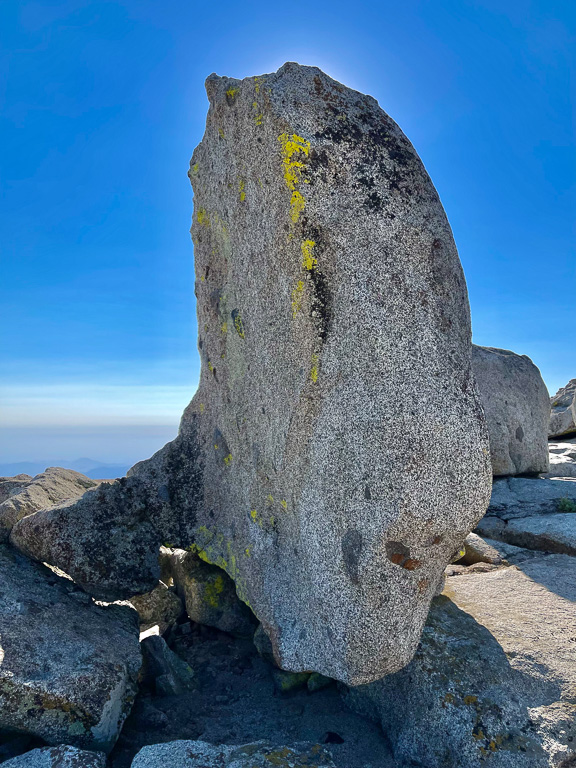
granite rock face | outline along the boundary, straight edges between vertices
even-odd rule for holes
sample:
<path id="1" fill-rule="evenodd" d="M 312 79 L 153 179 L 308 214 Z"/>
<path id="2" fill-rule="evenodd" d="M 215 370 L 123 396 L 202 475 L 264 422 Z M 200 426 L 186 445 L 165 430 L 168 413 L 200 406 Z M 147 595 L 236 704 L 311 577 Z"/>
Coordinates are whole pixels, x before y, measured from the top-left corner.
<path id="1" fill-rule="evenodd" d="M 576 379 L 572 379 L 567 385 L 559 390 L 551 399 L 551 411 L 549 431 L 550 438 L 558 437 L 569 434 L 576 433 Z"/>
<path id="2" fill-rule="evenodd" d="M 36 476 L 29 482 L 24 482 L 20 491 L 15 493 L 15 487 L 10 494 L 0 505 L 0 542 L 6 541 L 12 528 L 17 521 L 24 517 L 32 514 L 41 509 L 55 505 L 70 499 L 77 499 L 90 488 L 94 488 L 100 483 L 75 471 L 56 467 L 50 467 L 44 472 Z"/>
<path id="3" fill-rule="evenodd" d="M 415 658 L 405 669 L 370 685 L 347 690 L 344 695 L 351 708 L 379 720 L 389 738 L 399 767 L 454 768 L 548 768 L 552 766 L 570 768 L 576 759 L 576 667 L 573 648 L 576 635 L 576 559 L 563 555 L 542 555 L 514 567 L 501 567 L 489 572 L 448 577 L 444 595 L 435 599 Z"/>
<path id="4" fill-rule="evenodd" d="M 295 744 L 291 746 L 271 746 L 263 742 L 241 745 L 215 745 L 200 741 L 186 741 L 182 740 L 144 747 L 134 758 L 131 768 L 156 768 L 167 765 L 173 765 L 179 768 L 269 768 L 273 766 L 280 768 L 318 768 L 322 766 L 334 768 L 330 753 L 323 747 L 318 744 Z"/>
<path id="5" fill-rule="evenodd" d="M 106 755 L 101 752 L 91 752 L 64 745 L 53 747 L 47 747 L 35 749 L 3 763 L 3 768 L 106 768 Z"/>
<path id="6" fill-rule="evenodd" d="M 491 476 L 487 431 L 472 372 L 469 309 L 464 278 L 450 228 L 438 196 L 412 145 L 372 98 L 346 88 L 314 68 L 287 64 L 274 74 L 242 80 L 209 76 L 206 86 L 210 103 L 205 136 L 193 155 L 190 170 L 195 199 L 192 233 L 195 244 L 197 307 L 202 370 L 199 390 L 184 413 L 178 438 L 114 486 L 87 494 L 76 505 L 40 513 L 17 524 L 11 541 L 29 554 L 59 566 L 93 593 L 126 596 L 153 588 L 159 569 L 145 553 L 162 542 L 187 549 L 226 571 L 271 638 L 277 662 L 288 671 L 313 671 L 354 684 L 375 680 L 407 664 L 416 648 L 432 597 L 447 563 L 487 507 Z"/>
<path id="7" fill-rule="evenodd" d="M 130 608 L 115 606 L 105 608 L 95 605 L 83 592 L 73 593 L 74 585 L 42 566 L 31 562 L 8 547 L 0 545 L 0 728 L 32 734 L 53 745 L 63 744 L 109 752 L 130 709 L 137 689 L 137 678 L 141 664 L 136 612 Z"/>
<path id="8" fill-rule="evenodd" d="M 550 415 L 549 395 L 539 370 L 528 357 L 505 350 L 473 345 L 472 356 L 473 368 L 486 417 L 489 432 L 492 467 L 494 476 L 543 473 L 548 471 L 548 430 Z"/>

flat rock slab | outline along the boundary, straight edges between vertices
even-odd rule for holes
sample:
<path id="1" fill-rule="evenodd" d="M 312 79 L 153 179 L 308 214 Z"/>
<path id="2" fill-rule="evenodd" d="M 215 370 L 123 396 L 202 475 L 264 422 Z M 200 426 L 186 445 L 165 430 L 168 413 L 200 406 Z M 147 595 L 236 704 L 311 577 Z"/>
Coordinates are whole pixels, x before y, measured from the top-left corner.
<path id="1" fill-rule="evenodd" d="M 506 350 L 473 345 L 472 359 L 474 372 L 486 416 L 489 431 L 492 468 L 494 476 L 506 476 L 522 474 L 536 474 L 548 471 L 548 433 L 550 414 L 550 404 L 548 391 L 539 370 L 529 357 Z"/>
<path id="2" fill-rule="evenodd" d="M 129 608 L 117 606 L 105 608 L 96 605 L 83 593 L 74 594 L 74 585 L 39 564 L 33 563 L 9 547 L 0 546 L 0 728 L 34 734 L 50 744 L 65 744 L 108 752 L 114 744 L 137 690 L 137 678 L 141 663 L 136 612 Z"/>
<path id="3" fill-rule="evenodd" d="M 275 747 L 259 742 L 239 746 L 229 745 L 214 745 L 199 741 L 177 741 L 145 747 L 137 754 L 132 763 L 132 768 L 164 768 L 168 765 L 184 768 L 272 768 L 312 768 L 323 766 L 335 768 L 328 751 L 320 745 L 303 744 Z"/>
<path id="4" fill-rule="evenodd" d="M 525 517 L 505 521 L 498 518 L 486 517 L 479 523 L 477 530 L 482 535 L 507 542 L 516 546 L 534 550 L 571 555 L 576 557 L 576 507 L 574 512 Z"/>
<path id="5" fill-rule="evenodd" d="M 490 503 L 487 513 L 488 516 L 495 516 L 504 520 L 539 515 L 553 514 L 563 511 L 561 506 L 573 503 L 576 510 L 576 482 L 566 479 L 534 478 L 512 478 L 501 478 L 494 481 Z"/>
<path id="6" fill-rule="evenodd" d="M 576 559 L 562 555 L 543 555 L 513 567 L 502 567 L 489 572 L 448 577 L 444 594 L 435 600 L 415 658 L 405 669 L 370 685 L 347 690 L 346 699 L 355 710 L 379 719 L 392 745 L 399 766 L 425 766 L 429 768 L 484 768 L 487 764 L 496 768 L 547 768 L 552 765 L 571 766 L 570 757 L 576 759 L 576 655 Z"/>
<path id="7" fill-rule="evenodd" d="M 36 476 L 29 482 L 23 483 L 18 493 L 13 493 L 16 488 L 12 488 L 12 492 L 0 505 L 0 542 L 6 541 L 12 528 L 18 520 L 41 509 L 55 505 L 70 499 L 76 499 L 83 495 L 88 489 L 96 487 L 100 481 L 89 478 L 75 471 L 56 467 L 50 467 L 44 472 Z"/>
<path id="8" fill-rule="evenodd" d="M 101 752 L 92 752 L 65 745 L 51 747 L 38 748 L 3 763 L 3 768 L 106 768 L 106 755 Z"/>
<path id="9" fill-rule="evenodd" d="M 567 477 L 576 479 L 576 440 L 568 440 L 565 442 L 549 442 L 550 468 L 547 477 Z"/>

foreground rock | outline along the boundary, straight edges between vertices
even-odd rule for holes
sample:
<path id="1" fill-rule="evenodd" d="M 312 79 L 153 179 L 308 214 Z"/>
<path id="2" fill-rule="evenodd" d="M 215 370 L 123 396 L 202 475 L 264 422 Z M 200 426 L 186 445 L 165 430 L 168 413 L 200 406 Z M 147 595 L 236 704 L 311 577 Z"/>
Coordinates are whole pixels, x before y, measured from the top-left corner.
<path id="1" fill-rule="evenodd" d="M 549 470 L 548 477 L 566 477 L 576 479 L 576 438 L 574 439 L 568 439 L 564 442 L 553 442 L 549 443 L 550 466 Z"/>
<path id="2" fill-rule="evenodd" d="M 570 434 L 576 433 L 576 379 L 572 379 L 565 387 L 561 388 L 551 400 L 551 412 L 549 430 L 549 436 L 552 438 Z"/>
<path id="3" fill-rule="evenodd" d="M 470 533 L 465 540 L 465 552 L 462 558 L 458 559 L 458 563 L 467 566 L 473 565 L 477 563 L 484 563 L 500 565 L 504 560 L 498 550 L 485 540 L 476 534 Z"/>
<path id="4" fill-rule="evenodd" d="M 550 415 L 550 404 L 548 392 L 539 370 L 526 355 L 522 356 L 506 350 L 473 345 L 472 358 L 473 368 L 488 424 L 492 468 L 494 476 L 543 473 L 548 471 L 548 431 Z"/>
<path id="5" fill-rule="evenodd" d="M 346 699 L 353 708 L 380 720 L 400 767 L 417 765 L 429 768 L 483 768 L 486 764 L 506 768 L 547 768 L 551 766 L 572 766 L 576 756 L 576 668 L 573 643 L 576 632 L 576 560 L 562 555 L 552 555 L 528 560 L 520 567 L 500 568 L 487 573 L 448 578 L 444 595 L 434 601 L 416 656 L 405 669 L 378 682 L 347 691 Z"/>
<path id="6" fill-rule="evenodd" d="M 132 609 L 118 606 L 104 608 L 97 606 L 82 593 L 75 593 L 73 584 L 5 546 L 0 546 L 0 729 L 19 731 L 32 734 L 51 744 L 65 744 L 108 752 L 113 746 L 136 693 L 136 682 L 141 663 L 136 614 Z"/>
<path id="7" fill-rule="evenodd" d="M 273 747 L 263 742 L 257 742 L 240 746 L 230 745 L 215 745 L 200 741 L 176 741 L 145 747 L 139 752 L 132 763 L 132 768 L 161 768 L 167 765 L 173 765 L 179 768 L 269 768 L 273 766 L 280 768 L 313 768 L 318 765 L 334 768 L 330 753 L 318 744 L 296 744 L 292 746 Z"/>
<path id="8" fill-rule="evenodd" d="M 144 656 L 144 678 L 148 684 L 152 684 L 159 695 L 178 695 L 195 688 L 194 674 L 190 666 L 180 659 L 168 646 L 164 639 L 155 634 L 144 639 L 141 644 Z"/>
<path id="9" fill-rule="evenodd" d="M 194 553 L 175 549 L 170 556 L 171 575 L 178 593 L 184 601 L 189 618 L 198 623 L 214 627 L 238 636 L 252 637 L 256 627 L 256 621 L 250 609 L 238 598 L 233 580 L 220 568 L 207 564 Z"/>
<path id="10" fill-rule="evenodd" d="M 450 228 L 435 189 L 410 142 L 373 99 L 346 88 L 314 68 L 288 64 L 274 74 L 240 80 L 212 76 L 206 81 L 210 105 L 205 136 L 194 154 L 190 168 L 195 204 L 193 224 L 202 369 L 199 390 L 183 416 L 179 437 L 156 456 L 133 469 L 126 480 L 100 492 L 90 492 L 73 507 L 52 509 L 23 520 L 13 529 L 12 542 L 32 556 L 57 565 L 94 594 L 120 597 L 151 589 L 159 576 L 155 553 L 160 542 L 195 550 L 201 558 L 225 570 L 270 636 L 278 662 L 289 671 L 314 671 L 351 683 L 368 682 L 405 665 L 415 651 L 430 603 L 444 568 L 487 506 L 491 479 L 487 432 L 472 373 L 469 309 L 464 278 Z"/>
<path id="11" fill-rule="evenodd" d="M 101 752 L 91 752 L 64 745 L 59 746 L 39 748 L 3 763 L 3 768 L 106 768 L 106 755 Z"/>
<path id="12" fill-rule="evenodd" d="M 22 487 L 19 493 L 12 492 L 7 499 L 0 504 L 0 542 L 6 541 L 14 524 L 24 517 L 32 514 L 41 509 L 52 506 L 68 499 L 77 499 L 85 493 L 88 489 L 96 487 L 100 481 L 93 480 L 77 472 L 57 467 L 50 467 L 44 472 L 36 476 L 29 482 L 22 483 Z"/>

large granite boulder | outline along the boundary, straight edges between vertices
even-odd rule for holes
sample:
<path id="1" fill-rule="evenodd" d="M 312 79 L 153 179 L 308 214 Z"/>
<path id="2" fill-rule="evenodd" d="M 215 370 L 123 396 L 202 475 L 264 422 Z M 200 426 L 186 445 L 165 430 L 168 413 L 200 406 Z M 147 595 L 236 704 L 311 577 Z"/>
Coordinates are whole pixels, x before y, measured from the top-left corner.
<path id="1" fill-rule="evenodd" d="M 210 104 L 205 135 L 189 167 L 196 207 L 193 219 L 201 376 L 198 392 L 184 413 L 178 438 L 116 485 L 86 494 L 78 504 L 40 512 L 14 526 L 11 542 L 30 554 L 58 566 L 95 594 L 133 595 L 136 582 L 149 591 L 158 577 L 157 544 L 164 543 L 195 550 L 202 559 L 225 570 L 270 636 L 278 664 L 289 671 L 314 671 L 354 684 L 371 681 L 404 666 L 412 657 L 443 569 L 487 507 L 491 477 L 487 431 L 472 372 L 469 308 L 464 278 L 448 221 L 434 187 L 412 145 L 374 99 L 344 87 L 315 68 L 286 64 L 277 73 L 240 80 L 210 76 L 206 84 Z"/>
<path id="2" fill-rule="evenodd" d="M 183 740 L 148 746 L 141 749 L 134 759 L 131 768 L 162 768 L 167 765 L 173 765 L 179 768 L 269 768 L 273 766 L 280 768 L 318 768 L 322 766 L 334 768 L 330 753 L 319 744 L 304 744 L 300 743 L 289 746 L 272 746 L 263 742 L 256 742 L 239 746 L 235 745 L 215 745 L 200 741 L 189 741 Z"/>
<path id="3" fill-rule="evenodd" d="M 63 744 L 108 752 L 114 744 L 137 691 L 137 678 L 141 664 L 136 611 L 122 606 L 99 607 L 69 581 L 5 546 L 0 546 L 0 729 L 32 734 L 53 745 Z"/>
<path id="4" fill-rule="evenodd" d="M 572 379 L 551 398 L 551 410 L 549 430 L 549 437 L 553 438 L 565 435 L 576 433 L 576 379 Z"/>
<path id="5" fill-rule="evenodd" d="M 140 624 L 140 632 L 144 633 L 154 628 L 158 629 L 157 634 L 163 635 L 170 627 L 174 625 L 183 613 L 184 606 L 182 601 L 174 589 L 170 588 L 163 582 L 159 581 L 155 589 L 147 593 L 132 597 L 129 602 L 138 613 Z"/>
<path id="6" fill-rule="evenodd" d="M 29 481 L 22 481 L 20 492 L 13 486 L 9 495 L 0 505 L 0 542 L 6 541 L 12 528 L 17 521 L 24 517 L 32 514 L 41 509 L 55 505 L 66 500 L 76 500 L 85 493 L 88 489 L 96 487 L 100 481 L 94 480 L 72 470 L 55 467 L 51 467 Z"/>
<path id="7" fill-rule="evenodd" d="M 526 355 L 522 356 L 506 350 L 473 345 L 472 352 L 473 368 L 486 417 L 489 432 L 492 467 L 494 476 L 544 473 L 548 471 L 548 430 L 550 414 L 549 395 L 539 370 Z"/>
<path id="8" fill-rule="evenodd" d="M 101 752 L 92 752 L 65 745 L 37 748 L 3 763 L 3 768 L 106 768 L 106 755 Z"/>
<path id="9" fill-rule="evenodd" d="M 562 555 L 544 555 L 523 562 L 520 567 L 498 568 L 489 572 L 448 577 L 444 595 L 435 599 L 414 660 L 401 671 L 372 684 L 344 691 L 346 700 L 353 709 L 379 720 L 391 744 L 399 768 L 418 766 L 429 768 L 541 768 L 574 766 L 576 759 L 576 669 L 574 645 L 576 634 L 576 559 Z"/>

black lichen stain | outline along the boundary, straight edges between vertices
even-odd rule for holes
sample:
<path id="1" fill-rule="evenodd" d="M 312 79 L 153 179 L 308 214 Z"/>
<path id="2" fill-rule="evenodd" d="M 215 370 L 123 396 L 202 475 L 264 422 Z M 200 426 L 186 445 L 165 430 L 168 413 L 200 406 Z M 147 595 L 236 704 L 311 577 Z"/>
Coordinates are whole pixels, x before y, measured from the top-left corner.
<path id="1" fill-rule="evenodd" d="M 332 315 L 332 296 L 326 276 L 317 263 L 306 270 L 312 285 L 312 294 L 310 304 L 310 315 L 315 325 L 318 337 L 323 344 L 326 340 L 331 327 Z M 307 218 L 302 219 L 303 240 L 311 240 L 314 244 L 315 258 L 321 257 L 324 240 L 321 230 L 311 224 Z"/>
<path id="2" fill-rule="evenodd" d="M 362 534 L 358 531 L 354 529 L 348 529 L 342 538 L 341 545 L 343 558 L 346 569 L 352 583 L 356 584 L 360 581 L 358 572 L 359 566 L 359 562 L 363 544 Z"/>

